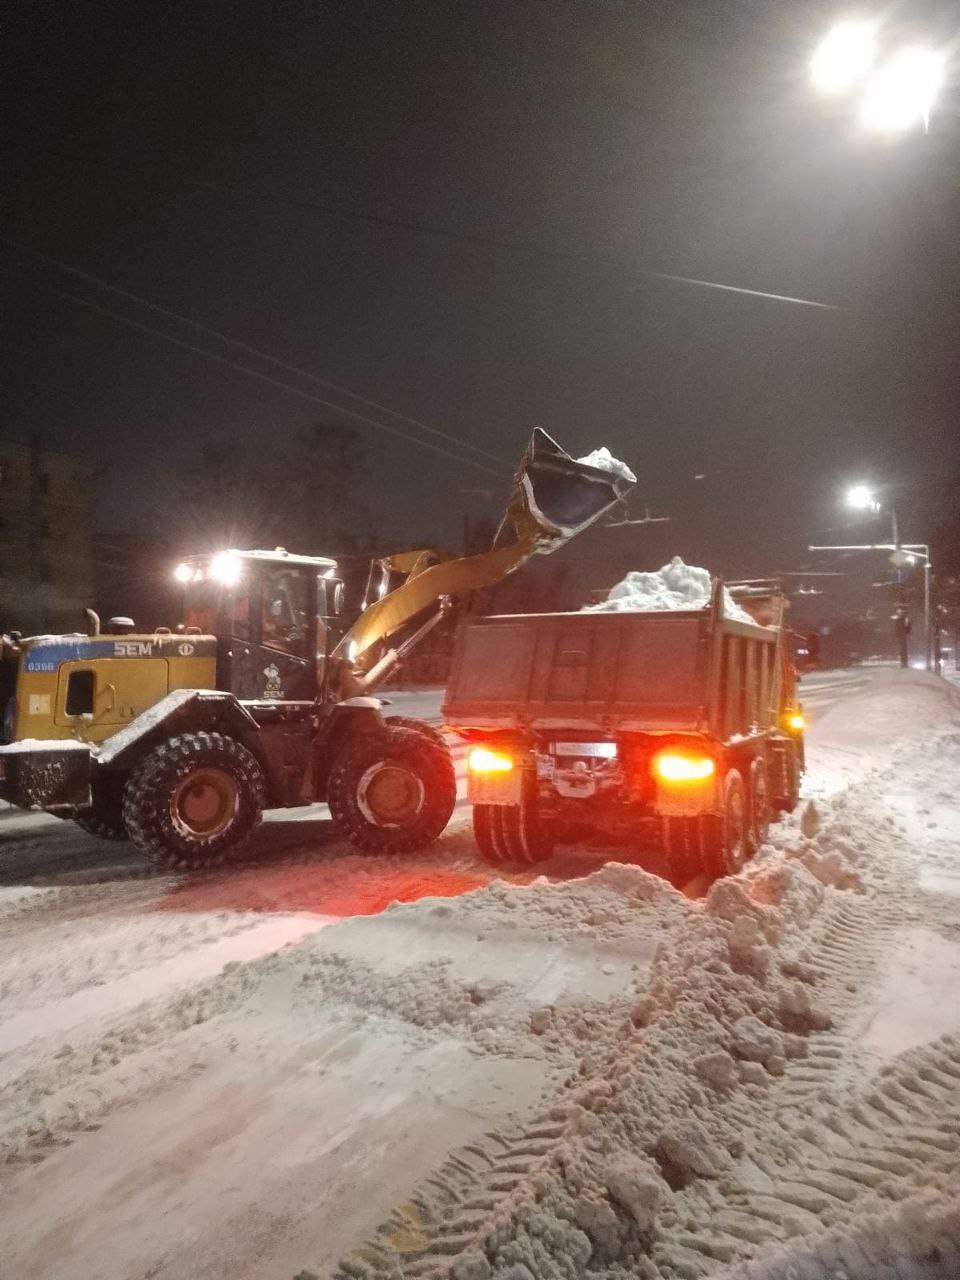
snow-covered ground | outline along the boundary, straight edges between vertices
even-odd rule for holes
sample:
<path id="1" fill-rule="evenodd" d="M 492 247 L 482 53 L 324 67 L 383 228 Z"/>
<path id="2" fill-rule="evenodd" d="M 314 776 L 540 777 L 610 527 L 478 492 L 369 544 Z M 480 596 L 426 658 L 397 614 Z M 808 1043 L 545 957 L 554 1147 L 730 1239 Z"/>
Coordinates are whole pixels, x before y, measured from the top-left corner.
<path id="1" fill-rule="evenodd" d="M 337 1276 L 571 1277 L 586 1274 L 655 1277 L 960 1276 L 960 804 L 960 690 L 923 673 L 878 669 L 816 674 L 801 685 L 811 724 L 804 804 L 740 878 L 678 891 L 656 876 L 656 855 L 564 851 L 543 868 L 497 880 L 477 857 L 463 805 L 435 850 L 405 861 L 358 857 L 334 841 L 322 810 L 275 815 L 243 868 L 193 879 L 148 874 L 129 845 L 96 842 L 66 822 L 8 812 L 0 815 L 0 1271 L 19 1280 Z M 393 712 L 440 718 L 437 693 L 394 693 Z"/>

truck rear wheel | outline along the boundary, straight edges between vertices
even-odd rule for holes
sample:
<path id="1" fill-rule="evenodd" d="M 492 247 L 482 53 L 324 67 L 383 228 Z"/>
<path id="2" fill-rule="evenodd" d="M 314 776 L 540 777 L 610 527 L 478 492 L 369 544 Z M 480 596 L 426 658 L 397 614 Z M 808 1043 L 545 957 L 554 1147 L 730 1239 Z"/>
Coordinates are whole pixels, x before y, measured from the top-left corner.
<path id="1" fill-rule="evenodd" d="M 472 815 L 474 835 L 483 859 L 491 865 L 500 865 L 510 860 L 503 841 L 500 811 L 502 806 L 483 804 L 473 805 Z"/>
<path id="2" fill-rule="evenodd" d="M 749 855 L 749 817 L 746 787 L 739 771 L 731 768 L 725 776 L 723 784 L 722 813 L 718 816 L 702 818 L 703 859 L 704 869 L 712 878 L 738 874 Z"/>
<path id="3" fill-rule="evenodd" d="M 100 838 L 119 841 L 129 839 L 123 816 L 123 798 L 127 775 L 119 773 L 113 773 L 97 778 L 91 786 L 91 807 L 74 815 L 74 821 L 87 832 Z"/>
<path id="4" fill-rule="evenodd" d="M 200 870 L 220 865 L 232 855 L 260 821 L 265 799 L 265 785 L 262 770 L 254 755 L 238 741 L 217 733 L 201 732 L 174 737 L 151 751 L 131 774 L 124 793 L 123 816 L 132 841 L 155 863 L 180 870 Z"/>
<path id="5" fill-rule="evenodd" d="M 750 771 L 750 854 L 756 853 L 768 839 L 771 819 L 766 760 L 761 757 L 753 761 Z"/>
<path id="6" fill-rule="evenodd" d="M 773 791 L 770 799 L 771 811 L 775 814 L 791 812 L 798 806 L 803 768 L 803 739 L 791 740 L 779 740 L 774 746 L 771 773 Z"/>
<path id="7" fill-rule="evenodd" d="M 520 805 L 475 805 L 473 811 L 474 833 L 482 855 L 486 861 L 494 865 L 513 863 L 520 865 L 532 865 L 548 859 L 552 855 L 555 841 L 549 828 L 540 817 L 535 797 L 530 797 Z"/>
<path id="8" fill-rule="evenodd" d="M 671 879 L 679 888 L 703 872 L 702 835 L 702 819 L 695 817 L 666 817 L 664 821 L 664 844 Z"/>
<path id="9" fill-rule="evenodd" d="M 456 801 L 456 777 L 450 750 L 430 736 L 405 726 L 389 725 L 382 731 L 361 735 L 349 742 L 330 771 L 327 797 L 333 821 L 356 848 L 367 853 L 405 853 L 418 851 L 433 842 L 442 832 L 451 818 Z"/>

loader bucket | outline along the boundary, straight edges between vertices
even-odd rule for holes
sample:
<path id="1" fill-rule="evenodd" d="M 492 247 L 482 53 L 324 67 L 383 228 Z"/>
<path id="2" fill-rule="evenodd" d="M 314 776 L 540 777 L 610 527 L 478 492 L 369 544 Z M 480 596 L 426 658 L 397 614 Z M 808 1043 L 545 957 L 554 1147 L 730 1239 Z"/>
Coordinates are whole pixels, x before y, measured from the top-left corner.
<path id="1" fill-rule="evenodd" d="M 515 486 L 498 544 L 507 525 L 512 525 L 518 540 L 532 535 L 538 544 L 537 550 L 545 554 L 588 527 L 619 502 L 632 487 L 631 482 L 620 476 L 576 461 L 541 429 L 536 429 L 516 473 Z"/>

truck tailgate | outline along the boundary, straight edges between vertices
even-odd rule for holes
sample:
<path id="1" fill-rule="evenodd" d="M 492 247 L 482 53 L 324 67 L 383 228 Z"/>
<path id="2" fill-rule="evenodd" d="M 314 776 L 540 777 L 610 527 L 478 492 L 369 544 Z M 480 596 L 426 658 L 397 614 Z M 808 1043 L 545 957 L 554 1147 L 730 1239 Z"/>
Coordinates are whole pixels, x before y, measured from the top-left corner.
<path id="1" fill-rule="evenodd" d="M 706 700 L 708 615 L 704 612 L 666 612 L 662 613 L 596 613 L 493 616 L 465 624 L 459 636 L 444 707 L 445 720 L 455 726 L 608 729 L 677 729 L 694 727 L 702 720 Z"/>

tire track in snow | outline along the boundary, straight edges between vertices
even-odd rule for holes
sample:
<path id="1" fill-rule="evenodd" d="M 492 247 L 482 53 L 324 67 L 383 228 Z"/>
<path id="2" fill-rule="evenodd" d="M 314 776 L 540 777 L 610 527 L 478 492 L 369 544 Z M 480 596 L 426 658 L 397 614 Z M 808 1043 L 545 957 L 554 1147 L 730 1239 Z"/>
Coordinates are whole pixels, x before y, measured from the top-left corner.
<path id="1" fill-rule="evenodd" d="M 837 1025 L 808 1035 L 805 1056 L 786 1064 L 782 1078 L 737 1092 L 717 1109 L 759 1155 L 745 1162 L 742 1179 L 734 1171 L 714 1183 L 698 1180 L 675 1194 L 676 1210 L 667 1217 L 649 1260 L 660 1277 L 700 1277 L 763 1246 L 858 1218 L 889 1196 L 932 1183 L 943 1186 L 960 1163 L 957 1122 L 940 1118 L 960 1115 L 960 1043 L 955 1037 L 896 1059 L 864 1093 L 865 1066 L 853 1039 L 843 1031 L 843 1021 L 877 968 L 902 917 L 904 886 L 888 882 L 877 896 L 830 893 L 804 933 L 796 959 L 781 958 L 783 973 L 815 982 Z M 450 1275 L 457 1259 L 466 1253 L 474 1260 L 498 1217 L 502 1222 L 509 1198 L 555 1163 L 569 1130 L 556 1125 L 553 1138 L 536 1129 L 538 1142 L 517 1159 L 509 1144 L 524 1138 L 490 1135 L 491 1148 L 457 1154 L 362 1247 L 342 1263 L 336 1276 L 373 1280 L 400 1275 L 415 1277 Z M 793 1115 L 802 1119 L 797 1131 L 783 1132 L 782 1118 Z M 883 849 L 889 854 L 896 838 L 889 833 Z"/>

